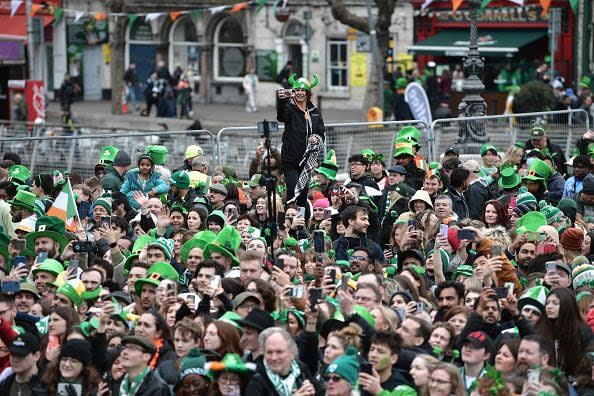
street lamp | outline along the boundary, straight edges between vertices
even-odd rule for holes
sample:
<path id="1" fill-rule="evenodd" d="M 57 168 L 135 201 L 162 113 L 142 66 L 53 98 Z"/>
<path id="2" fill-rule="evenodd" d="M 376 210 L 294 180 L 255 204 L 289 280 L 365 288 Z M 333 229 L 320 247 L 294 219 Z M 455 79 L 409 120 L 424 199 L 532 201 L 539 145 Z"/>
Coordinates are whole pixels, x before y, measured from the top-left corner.
<path id="1" fill-rule="evenodd" d="M 484 68 L 484 58 L 481 57 L 478 48 L 478 30 L 477 28 L 478 16 L 481 0 L 466 0 L 470 11 L 470 37 L 468 54 L 463 63 L 465 78 L 462 88 L 465 95 L 459 105 L 459 116 L 464 117 L 474 117 L 486 115 L 486 103 L 480 94 L 486 88 L 480 78 L 480 76 Z M 460 138 L 458 144 L 465 144 L 459 148 L 464 152 L 471 153 L 480 149 L 481 144 L 488 141 L 489 139 L 485 131 L 485 122 L 482 120 L 464 122 L 460 131 Z"/>

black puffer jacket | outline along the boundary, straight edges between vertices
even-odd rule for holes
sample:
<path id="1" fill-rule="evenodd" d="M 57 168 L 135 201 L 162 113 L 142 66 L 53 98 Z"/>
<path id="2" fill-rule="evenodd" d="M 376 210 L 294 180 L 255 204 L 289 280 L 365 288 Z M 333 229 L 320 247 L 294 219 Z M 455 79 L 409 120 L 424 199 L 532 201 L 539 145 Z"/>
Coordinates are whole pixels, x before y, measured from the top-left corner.
<path id="1" fill-rule="evenodd" d="M 283 166 L 298 167 L 302 159 L 307 146 L 307 140 L 313 134 L 319 135 L 323 142 L 325 136 L 325 126 L 319 111 L 311 102 L 307 101 L 307 111 L 311 120 L 311 130 L 305 116 L 306 114 L 294 104 L 292 100 L 288 99 L 277 99 L 277 121 L 285 123 L 285 130 L 282 137 L 283 149 L 281 153 L 281 161 Z"/>

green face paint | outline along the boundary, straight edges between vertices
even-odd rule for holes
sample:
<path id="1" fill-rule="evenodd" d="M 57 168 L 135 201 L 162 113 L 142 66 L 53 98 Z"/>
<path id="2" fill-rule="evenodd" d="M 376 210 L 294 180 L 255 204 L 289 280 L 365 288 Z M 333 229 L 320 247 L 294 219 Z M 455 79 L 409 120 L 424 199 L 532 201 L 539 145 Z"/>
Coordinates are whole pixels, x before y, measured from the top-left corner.
<path id="1" fill-rule="evenodd" d="M 378 370 L 382 370 L 389 366 L 391 363 L 390 358 L 388 357 L 384 357 L 380 359 L 378 363 Z"/>

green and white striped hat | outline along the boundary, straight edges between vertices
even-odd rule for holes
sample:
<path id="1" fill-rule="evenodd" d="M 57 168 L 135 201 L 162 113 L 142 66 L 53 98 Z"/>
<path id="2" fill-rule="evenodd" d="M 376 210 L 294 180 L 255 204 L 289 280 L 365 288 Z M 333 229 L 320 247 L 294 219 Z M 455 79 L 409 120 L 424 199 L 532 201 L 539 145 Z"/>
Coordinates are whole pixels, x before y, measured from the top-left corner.
<path id="1" fill-rule="evenodd" d="M 589 264 L 582 264 L 575 267 L 572 272 L 572 279 L 573 279 L 572 283 L 575 290 L 585 286 L 594 285 L 594 265 L 587 263 Z"/>
<path id="2" fill-rule="evenodd" d="M 543 286 L 534 286 L 526 291 L 518 300 L 518 308 L 521 310 L 526 306 L 533 308 L 541 314 L 545 311 L 546 300 L 549 294 L 549 289 Z"/>

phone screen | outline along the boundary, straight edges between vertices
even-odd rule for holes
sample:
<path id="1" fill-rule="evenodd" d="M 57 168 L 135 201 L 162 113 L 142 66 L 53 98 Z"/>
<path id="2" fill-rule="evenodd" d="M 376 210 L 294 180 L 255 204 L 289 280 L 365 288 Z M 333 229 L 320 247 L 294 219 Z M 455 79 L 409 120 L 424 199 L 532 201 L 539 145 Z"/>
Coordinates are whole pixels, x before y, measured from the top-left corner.
<path id="1" fill-rule="evenodd" d="M 37 255 L 36 263 L 41 263 L 47 259 L 48 257 L 48 253 L 46 252 L 39 252 Z"/>
<path id="2" fill-rule="evenodd" d="M 336 280 L 336 275 L 337 273 L 335 268 L 328 268 L 326 271 L 327 275 L 331 278 L 333 284 Z"/>
<path id="3" fill-rule="evenodd" d="M 76 278 L 77 274 L 77 271 L 79 267 L 79 260 L 75 259 L 71 259 L 68 266 L 67 271 L 67 279 L 72 279 Z"/>
<path id="4" fill-rule="evenodd" d="M 216 290 L 217 288 L 218 290 L 221 281 L 221 277 L 220 275 L 216 275 L 211 279 L 209 289 L 211 294 L 214 294 Z"/>
<path id="5" fill-rule="evenodd" d="M 313 288 L 315 289 L 310 289 L 309 294 L 309 302 L 311 307 L 313 308 L 318 302 L 318 301 L 322 299 L 322 290 L 317 288 Z"/>
<path id="6" fill-rule="evenodd" d="M 100 224 L 101 228 L 110 228 L 111 226 L 111 217 L 109 216 L 102 216 L 100 220 Z"/>
<path id="7" fill-rule="evenodd" d="M 367 362 L 361 362 L 360 367 L 360 371 L 363 373 L 370 374 L 368 375 L 373 375 L 373 367 L 371 363 Z"/>
<path id="8" fill-rule="evenodd" d="M 440 234 L 445 237 L 447 238 L 448 236 L 448 229 L 449 229 L 448 225 L 444 224 L 440 224 Z"/>
<path id="9" fill-rule="evenodd" d="M 319 230 L 315 230 L 314 233 L 313 239 L 314 245 L 314 251 L 317 253 L 323 253 L 325 250 L 324 238 L 324 234 L 323 231 Z"/>

